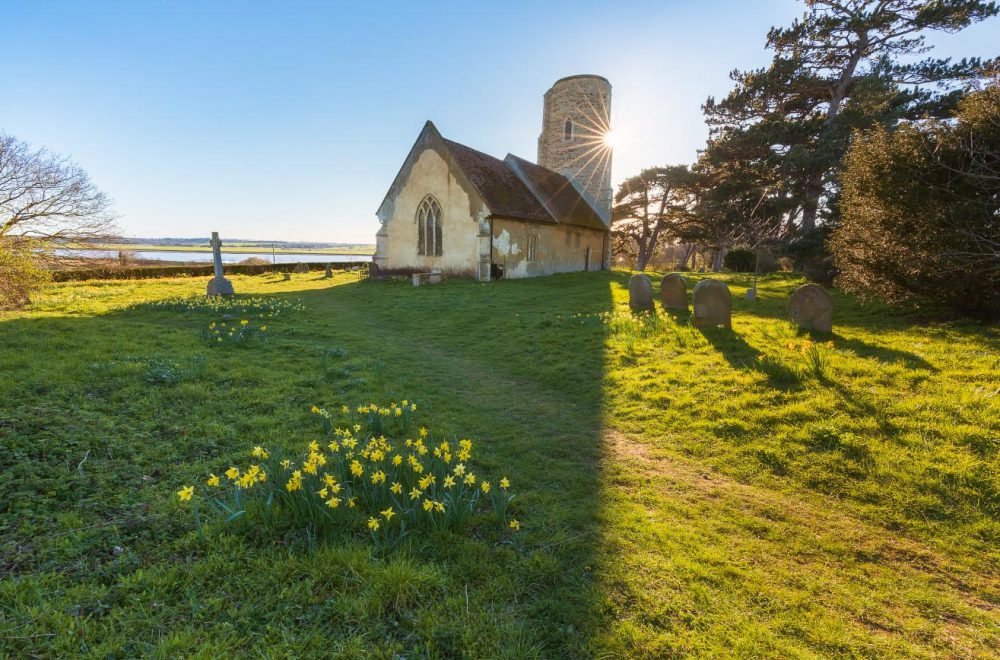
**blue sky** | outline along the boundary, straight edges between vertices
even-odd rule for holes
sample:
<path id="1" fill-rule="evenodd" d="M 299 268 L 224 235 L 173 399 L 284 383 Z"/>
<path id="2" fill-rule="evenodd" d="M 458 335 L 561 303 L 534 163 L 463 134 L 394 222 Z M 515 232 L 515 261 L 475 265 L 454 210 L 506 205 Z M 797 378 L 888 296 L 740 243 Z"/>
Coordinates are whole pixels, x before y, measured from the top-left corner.
<path id="1" fill-rule="evenodd" d="M 730 87 L 728 71 L 766 65 L 769 57 L 763 46 L 770 25 L 786 25 L 803 10 L 794 0 L 670 2 L 276 2 L 55 2 L 0 0 L 0 20 L 5 26 L 5 80 L 0 102 L 0 130 L 74 158 L 114 200 L 126 236 L 205 236 L 213 229 L 233 238 L 373 242 L 376 209 L 424 121 L 431 118 L 445 136 L 500 157 L 510 152 L 535 160 L 543 93 L 560 76 L 594 72 L 613 83 L 613 116 L 619 138 L 612 167 L 615 184 L 646 165 L 691 162 L 707 136 L 699 106 L 709 94 L 724 95 Z M 932 37 L 938 56 L 998 55 L 1000 18 L 958 34 Z"/>

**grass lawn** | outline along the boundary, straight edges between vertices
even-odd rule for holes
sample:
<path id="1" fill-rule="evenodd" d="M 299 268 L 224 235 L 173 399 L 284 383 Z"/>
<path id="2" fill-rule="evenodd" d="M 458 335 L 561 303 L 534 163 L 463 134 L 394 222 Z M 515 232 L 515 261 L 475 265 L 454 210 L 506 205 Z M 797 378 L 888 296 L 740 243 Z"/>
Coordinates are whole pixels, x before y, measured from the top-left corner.
<path id="1" fill-rule="evenodd" d="M 683 315 L 636 318 L 627 312 L 627 273 L 615 271 L 488 284 L 455 281 L 436 286 L 359 282 L 351 276 L 232 277 L 237 292 L 301 301 L 304 309 L 269 321 L 269 340 L 259 345 L 209 347 L 199 334 L 217 315 L 144 306 L 149 301 L 204 292 L 206 278 L 65 283 L 48 287 L 27 311 L 0 318 L 0 657 L 270 656 L 289 657 L 665 657 L 688 655 L 747 657 L 991 657 L 1000 643 L 1000 329 L 962 322 L 918 324 L 895 312 L 836 295 L 835 333 L 812 347 L 784 318 L 785 299 L 801 281 L 781 274 L 763 279 L 757 304 L 743 299 L 747 279 L 727 276 L 734 298 L 733 330 L 694 330 Z M 255 445 L 296 448 L 320 433 L 312 407 L 406 399 L 418 401 L 421 421 L 438 433 L 474 439 L 480 475 L 511 478 L 520 533 L 475 523 L 466 535 L 416 534 L 392 550 L 375 549 L 362 533 L 317 541 L 293 532 L 277 538 L 212 528 L 202 537 L 173 492 L 229 465 Z"/>

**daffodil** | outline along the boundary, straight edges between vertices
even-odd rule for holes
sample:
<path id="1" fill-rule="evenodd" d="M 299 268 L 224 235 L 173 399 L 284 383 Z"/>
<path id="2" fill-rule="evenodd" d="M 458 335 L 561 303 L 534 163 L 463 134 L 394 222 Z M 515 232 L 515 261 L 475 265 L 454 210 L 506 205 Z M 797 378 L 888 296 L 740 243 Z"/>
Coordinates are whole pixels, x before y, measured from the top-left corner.
<path id="1" fill-rule="evenodd" d="M 465 477 L 464 482 L 465 484 L 471 486 L 475 484 L 476 478 L 474 474 L 470 473 Z"/>
<path id="2" fill-rule="evenodd" d="M 462 463 L 458 463 L 455 467 L 453 471 L 455 475 L 460 477 L 465 474 L 465 465 Z"/>
<path id="3" fill-rule="evenodd" d="M 283 468 L 288 469 L 291 467 L 291 461 L 287 459 L 283 459 L 280 463 Z"/>
<path id="4" fill-rule="evenodd" d="M 211 473 L 209 478 L 206 482 L 207 485 L 213 487 L 217 487 L 220 485 L 220 481 L 219 477 Z"/>
<path id="5" fill-rule="evenodd" d="M 514 530 L 519 530 L 520 528 L 520 524 L 516 519 L 512 519 L 509 524 L 509 527 Z"/>
<path id="6" fill-rule="evenodd" d="M 422 490 L 421 492 L 418 488 L 414 487 L 409 494 L 411 500 L 413 500 L 418 499 L 422 494 Z"/>
<path id="7" fill-rule="evenodd" d="M 491 484 L 487 481 L 484 481 L 480 483 L 481 489 L 484 494 L 488 494 L 489 493 L 491 488 Z"/>
<path id="8" fill-rule="evenodd" d="M 177 493 L 178 498 L 182 501 L 188 501 L 192 499 L 193 494 L 194 490 L 194 486 L 185 486 L 180 489 Z"/>
<path id="9" fill-rule="evenodd" d="M 443 513 L 445 510 L 445 506 L 443 502 L 439 501 L 435 501 L 434 504 L 435 511 L 437 511 Z"/>
<path id="10" fill-rule="evenodd" d="M 364 470 L 363 466 L 361 465 L 359 461 L 355 460 L 350 464 L 350 471 L 354 476 L 359 477 L 363 474 Z"/>
<path id="11" fill-rule="evenodd" d="M 402 491 L 402 486 L 399 482 L 395 482 L 390 486 L 390 491 L 395 494 L 400 494 Z"/>
<path id="12" fill-rule="evenodd" d="M 424 511 L 429 511 L 433 508 L 434 504 L 431 500 L 427 499 L 426 498 L 423 502 L 423 507 Z"/>
<path id="13" fill-rule="evenodd" d="M 339 507 L 340 502 L 340 498 L 334 497 L 326 500 L 326 505 L 331 508 L 335 508 Z"/>
<path id="14" fill-rule="evenodd" d="M 380 524 L 377 518 L 369 518 L 367 525 L 370 530 L 375 531 L 379 530 Z"/>
<path id="15" fill-rule="evenodd" d="M 239 477 L 240 473 L 239 468 L 232 466 L 225 472 L 225 476 L 231 480 L 235 481 Z"/>
<path id="16" fill-rule="evenodd" d="M 396 514 L 392 507 L 390 507 L 380 512 L 382 516 L 386 517 L 386 523 L 390 522 L 392 517 Z"/>
<path id="17" fill-rule="evenodd" d="M 505 490 L 509 488 L 510 484 L 509 480 L 505 477 L 503 477 L 499 482 L 501 487 Z"/>
<path id="18" fill-rule="evenodd" d="M 446 488 L 451 488 L 456 484 L 455 479 L 451 475 L 447 475 L 444 480 L 443 485 Z"/>

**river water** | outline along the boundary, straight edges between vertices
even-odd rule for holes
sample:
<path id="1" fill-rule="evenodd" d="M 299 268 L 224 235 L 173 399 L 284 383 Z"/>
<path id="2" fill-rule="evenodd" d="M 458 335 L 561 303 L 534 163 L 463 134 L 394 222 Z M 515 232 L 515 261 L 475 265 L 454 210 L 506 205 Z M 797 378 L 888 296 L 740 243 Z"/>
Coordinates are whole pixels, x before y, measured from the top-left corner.
<path id="1" fill-rule="evenodd" d="M 274 253 L 273 262 L 281 264 L 290 263 L 359 263 L 371 261 L 371 255 L 299 253 Z M 140 250 L 131 253 L 136 259 L 212 263 L 212 252 L 200 252 L 169 250 Z M 233 264 L 255 256 L 272 264 L 272 254 L 267 253 L 228 252 L 224 249 L 221 254 L 223 263 Z M 64 255 L 69 254 L 76 257 L 89 258 L 114 259 L 118 257 L 118 250 L 89 250 L 58 251 Z"/>

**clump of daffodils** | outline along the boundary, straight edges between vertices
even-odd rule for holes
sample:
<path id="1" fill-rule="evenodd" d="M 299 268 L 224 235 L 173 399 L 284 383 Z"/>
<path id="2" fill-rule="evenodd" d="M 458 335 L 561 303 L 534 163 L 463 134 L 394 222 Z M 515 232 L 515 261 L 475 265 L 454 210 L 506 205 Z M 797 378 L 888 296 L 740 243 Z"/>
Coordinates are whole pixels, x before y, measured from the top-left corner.
<path id="1" fill-rule="evenodd" d="M 354 407 L 344 406 L 336 416 L 314 405 L 311 411 L 323 422 L 324 438 L 309 440 L 295 456 L 259 446 L 253 447 L 246 466 L 231 466 L 220 475 L 208 474 L 202 486 L 185 486 L 176 493 L 180 502 L 203 502 L 229 522 L 255 516 L 266 528 L 288 523 L 306 526 L 310 532 L 362 531 L 377 541 L 400 537 L 414 529 L 463 529 L 475 515 L 492 516 L 512 532 L 520 529 L 520 523 L 507 514 L 512 499 L 510 480 L 504 475 L 495 480 L 479 472 L 473 460 L 473 442 L 468 439 L 436 439 L 427 428 L 417 427 L 412 418 L 418 406 L 407 400 L 386 405 L 366 404 Z"/>
<path id="2" fill-rule="evenodd" d="M 202 338 L 210 345 L 223 345 L 227 344 L 238 345 L 245 345 L 255 340 L 263 339 L 267 332 L 267 324 L 258 323 L 248 318 L 231 321 L 214 321 L 208 324 L 202 333 Z"/>

